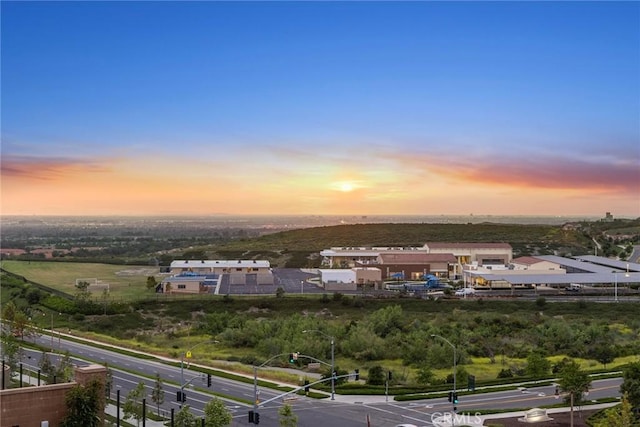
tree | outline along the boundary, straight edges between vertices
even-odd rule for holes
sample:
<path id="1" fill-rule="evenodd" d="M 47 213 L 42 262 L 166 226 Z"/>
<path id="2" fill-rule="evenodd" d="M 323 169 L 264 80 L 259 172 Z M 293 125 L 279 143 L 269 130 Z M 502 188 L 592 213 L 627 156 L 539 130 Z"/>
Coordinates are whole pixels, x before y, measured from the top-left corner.
<path id="1" fill-rule="evenodd" d="M 537 351 L 533 351 L 528 354 L 527 360 L 527 364 L 525 370 L 526 374 L 537 378 L 547 376 L 551 368 L 551 364 L 543 355 L 543 354 Z"/>
<path id="2" fill-rule="evenodd" d="M 7 322 L 5 324 L 8 328 L 8 333 L 16 337 L 23 339 L 26 332 L 27 334 L 32 323 L 28 316 L 15 305 L 14 301 L 10 301 L 5 304 L 2 313 L 2 318 Z"/>
<path id="3" fill-rule="evenodd" d="M 61 423 L 61 427 L 96 427 L 101 425 L 101 414 L 103 407 L 102 400 L 100 396 L 101 390 L 103 386 L 100 380 L 93 380 L 84 385 L 78 384 L 72 387 L 65 395 L 65 401 L 67 408 L 67 414 Z"/>
<path id="4" fill-rule="evenodd" d="M 428 385 L 432 383 L 435 378 L 435 376 L 432 370 L 427 366 L 422 366 L 419 370 L 416 375 L 416 382 L 419 384 L 424 385 Z"/>
<path id="5" fill-rule="evenodd" d="M 632 362 L 627 365 L 623 371 L 623 381 L 620 388 L 622 394 L 626 395 L 632 407 L 636 408 L 640 407 L 640 362 Z"/>
<path id="6" fill-rule="evenodd" d="M 196 420 L 195 416 L 191 413 L 189 405 L 184 405 L 175 415 L 174 419 L 174 423 L 173 427 L 196 427 Z M 168 426 L 172 426 L 170 422 L 164 425 Z"/>
<path id="7" fill-rule="evenodd" d="M 9 324 L 9 328 L 12 328 L 11 324 L 14 320 L 16 315 L 19 310 L 15 304 L 15 302 L 10 300 L 5 305 L 2 311 L 2 318 L 8 322 Z"/>
<path id="8" fill-rule="evenodd" d="M 285 404 L 278 410 L 279 416 L 279 423 L 281 427 L 297 427 L 298 417 L 294 413 L 290 404 Z"/>
<path id="9" fill-rule="evenodd" d="M 21 339 L 25 339 L 25 334 L 28 338 L 31 334 L 31 329 L 32 323 L 28 316 L 22 311 L 16 311 L 13 321 L 13 334 L 20 337 Z"/>
<path id="10" fill-rule="evenodd" d="M 73 376 L 73 365 L 71 361 L 70 355 L 68 351 L 66 351 L 64 357 L 61 358 L 58 367 L 55 371 L 56 379 L 57 377 L 57 382 L 67 382 L 71 380 Z"/>
<path id="11" fill-rule="evenodd" d="M 142 400 L 146 398 L 146 391 L 144 382 L 141 381 L 137 386 L 128 393 L 125 401 L 123 407 L 124 417 L 125 419 L 133 417 L 136 421 L 137 425 L 141 422 L 143 410 L 142 405 Z"/>
<path id="12" fill-rule="evenodd" d="M 371 367 L 368 371 L 367 384 L 374 385 L 383 385 L 385 381 L 385 375 L 382 366 L 378 365 Z"/>
<path id="13" fill-rule="evenodd" d="M 154 276 L 148 276 L 146 282 L 146 287 L 148 290 L 155 289 L 156 285 L 157 287 L 157 282 Z"/>
<path id="14" fill-rule="evenodd" d="M 76 299 L 80 302 L 88 301 L 90 297 L 90 293 L 89 289 L 90 283 L 86 281 L 78 281 L 75 286 L 76 290 L 76 294 L 75 295 Z"/>
<path id="15" fill-rule="evenodd" d="M 10 333 L 2 331 L 0 334 L 0 341 L 2 345 L 2 350 L 3 354 L 4 362 L 9 365 L 12 371 L 15 371 L 22 355 L 22 351 L 19 340 Z"/>
<path id="16" fill-rule="evenodd" d="M 601 363 L 602 363 L 605 369 L 607 364 L 613 362 L 616 356 L 616 351 L 612 343 L 608 342 L 603 342 L 595 346 L 589 353 L 591 357 Z"/>
<path id="17" fill-rule="evenodd" d="M 571 395 L 573 395 L 573 404 L 579 406 L 583 400 L 583 393 L 588 391 L 591 384 L 591 380 L 587 372 L 582 370 L 579 364 L 573 360 L 569 360 L 563 367 L 559 374 L 559 385 L 561 390 L 566 393 L 565 402 L 571 402 Z"/>
<path id="18" fill-rule="evenodd" d="M 205 426 L 208 427 L 221 427 L 230 425 L 232 421 L 232 416 L 230 412 L 219 398 L 214 398 L 206 404 L 204 408 Z"/>
<path id="19" fill-rule="evenodd" d="M 43 351 L 40 360 L 39 364 L 41 372 L 46 380 L 51 383 L 53 380 L 53 378 L 56 374 L 56 368 L 52 363 L 50 359 L 49 354 Z"/>
<path id="20" fill-rule="evenodd" d="M 157 404 L 157 412 L 160 416 L 160 410 L 159 408 L 162 403 L 164 403 L 164 396 L 163 383 L 159 373 L 156 373 L 156 378 L 153 390 L 152 389 L 151 397 L 152 401 Z"/>
<path id="21" fill-rule="evenodd" d="M 631 404 L 627 398 L 626 394 L 623 396 L 620 404 L 606 410 L 604 419 L 597 421 L 594 425 L 594 427 L 631 427 L 636 425 Z"/>
<path id="22" fill-rule="evenodd" d="M 108 363 L 103 364 L 107 370 L 106 372 L 105 385 L 105 398 L 108 400 L 110 397 L 111 392 L 113 385 L 113 374 L 112 370 L 108 367 Z"/>

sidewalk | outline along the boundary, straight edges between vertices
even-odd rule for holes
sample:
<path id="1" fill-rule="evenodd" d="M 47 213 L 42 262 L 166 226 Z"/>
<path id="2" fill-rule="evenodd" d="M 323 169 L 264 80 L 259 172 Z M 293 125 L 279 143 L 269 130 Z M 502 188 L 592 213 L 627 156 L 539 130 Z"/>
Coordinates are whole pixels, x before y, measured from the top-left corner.
<path id="1" fill-rule="evenodd" d="M 145 421 L 145 427 L 165 427 L 165 422 L 154 421 L 147 418 Z M 116 418 L 117 409 L 116 405 L 108 404 L 105 409 L 105 413 L 110 415 Z M 130 424 L 136 425 L 136 420 L 133 418 L 129 418 L 125 420 L 123 417 L 124 415 L 122 407 L 120 409 L 120 420 L 126 422 Z M 148 406 L 146 410 L 149 410 Z"/>

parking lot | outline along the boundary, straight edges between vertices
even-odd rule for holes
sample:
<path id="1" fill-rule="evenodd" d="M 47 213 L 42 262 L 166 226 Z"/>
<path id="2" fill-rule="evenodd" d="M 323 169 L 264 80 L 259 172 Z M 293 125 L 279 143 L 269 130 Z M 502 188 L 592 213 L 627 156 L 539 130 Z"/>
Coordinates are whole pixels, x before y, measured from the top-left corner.
<path id="1" fill-rule="evenodd" d="M 274 285 L 269 285 L 250 283 L 242 285 L 235 284 L 230 286 L 228 275 L 223 275 L 219 290 L 219 294 L 275 294 L 278 288 L 283 288 L 286 294 L 322 293 L 326 292 L 322 287 L 318 286 L 318 280 L 308 281 L 311 279 L 317 279 L 319 275 L 305 272 L 299 269 L 287 268 L 273 268 Z"/>

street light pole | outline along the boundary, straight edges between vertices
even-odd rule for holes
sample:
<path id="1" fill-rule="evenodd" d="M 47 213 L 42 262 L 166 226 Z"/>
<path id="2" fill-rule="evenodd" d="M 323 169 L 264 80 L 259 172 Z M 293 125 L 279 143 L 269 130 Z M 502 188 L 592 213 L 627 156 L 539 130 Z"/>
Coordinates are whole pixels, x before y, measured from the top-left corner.
<path id="1" fill-rule="evenodd" d="M 440 335 L 432 334 L 431 337 L 434 338 L 440 338 L 451 346 L 453 350 L 453 390 L 454 396 L 456 393 L 456 376 L 457 366 L 456 347 L 448 340 Z M 452 402 L 454 406 L 454 411 L 455 409 L 455 402 Z"/>
<path id="2" fill-rule="evenodd" d="M 210 341 L 209 341 L 198 343 L 186 350 L 185 352 L 181 353 L 181 373 L 180 402 L 180 408 L 182 408 L 183 404 L 182 406 L 183 400 L 185 383 L 184 382 L 184 359 L 185 355 L 195 348 L 201 345 L 206 344 L 217 343 L 220 341 L 214 340 Z"/>
<path id="3" fill-rule="evenodd" d="M 254 366 L 254 398 L 253 407 L 254 415 L 258 410 L 258 398 L 257 379 L 257 371 L 258 367 Z"/>
<path id="4" fill-rule="evenodd" d="M 335 338 L 331 337 L 331 368 L 332 372 L 331 373 L 332 377 L 331 382 L 332 391 L 331 400 L 335 400 L 335 344 L 334 339 Z"/>
<path id="5" fill-rule="evenodd" d="M 51 350 L 52 354 L 54 350 L 54 336 L 53 319 L 53 311 L 51 314 Z"/>
<path id="6" fill-rule="evenodd" d="M 331 347 L 331 400 L 335 400 L 335 341 L 334 337 L 327 334 L 319 330 L 304 330 L 301 332 L 305 333 L 312 332 L 316 332 L 330 339 Z"/>

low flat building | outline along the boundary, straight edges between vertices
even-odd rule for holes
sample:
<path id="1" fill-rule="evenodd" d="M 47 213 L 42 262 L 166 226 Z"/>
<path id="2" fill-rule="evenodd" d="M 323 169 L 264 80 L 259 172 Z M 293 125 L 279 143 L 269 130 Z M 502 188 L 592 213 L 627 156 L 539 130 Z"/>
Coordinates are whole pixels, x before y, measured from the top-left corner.
<path id="1" fill-rule="evenodd" d="M 439 253 L 452 254 L 456 257 L 460 266 L 467 264 L 476 263 L 481 266 L 484 265 L 508 265 L 511 261 L 513 257 L 513 250 L 510 244 L 506 243 L 458 243 L 436 242 L 430 242 L 424 244 L 424 249 L 431 254 Z"/>
<path id="2" fill-rule="evenodd" d="M 164 279 L 158 289 L 165 293 L 214 293 L 221 280 L 228 280 L 230 285 L 273 285 L 274 281 L 269 261 L 263 260 L 176 260 L 171 263 L 170 270 L 171 276 Z"/>
<path id="3" fill-rule="evenodd" d="M 182 273 L 165 278 L 160 284 L 159 291 L 166 294 L 181 293 L 195 294 L 204 293 L 214 293 L 221 276 L 213 274 L 208 275 L 186 272 L 188 273 Z"/>
<path id="4" fill-rule="evenodd" d="M 322 265 L 331 268 L 346 268 L 358 266 L 380 266 L 383 272 L 383 277 L 390 277 L 403 271 L 398 261 L 392 271 L 391 266 L 394 262 L 389 257 L 387 264 L 389 270 L 382 266 L 380 256 L 394 255 L 408 259 L 415 255 L 415 259 L 425 255 L 433 256 L 432 260 L 423 262 L 423 267 L 416 267 L 414 262 L 408 262 L 404 278 L 408 279 L 412 276 L 424 275 L 425 273 L 455 279 L 461 278 L 463 265 L 474 263 L 481 265 L 508 265 L 513 257 L 513 249 L 509 243 L 463 243 L 429 242 L 420 247 L 334 247 L 321 251 Z M 436 259 L 438 255 L 442 256 L 444 261 Z"/>
<path id="5" fill-rule="evenodd" d="M 320 269 L 318 270 L 321 286 L 328 291 L 353 291 L 357 290 L 357 280 L 356 271 L 353 269 Z"/>
<path id="6" fill-rule="evenodd" d="M 510 266 L 514 270 L 519 272 L 532 270 L 537 272 L 544 271 L 554 271 L 559 272 L 563 274 L 564 270 L 561 268 L 560 264 L 547 260 L 542 259 L 536 257 L 526 256 L 513 259 Z"/>
<path id="7" fill-rule="evenodd" d="M 384 279 L 399 278 L 406 280 L 420 280 L 426 275 L 431 274 L 440 278 L 449 278 L 455 275 L 457 259 L 451 254 L 431 254 L 423 252 L 382 253 L 377 257 L 375 265 L 381 270 Z"/>

